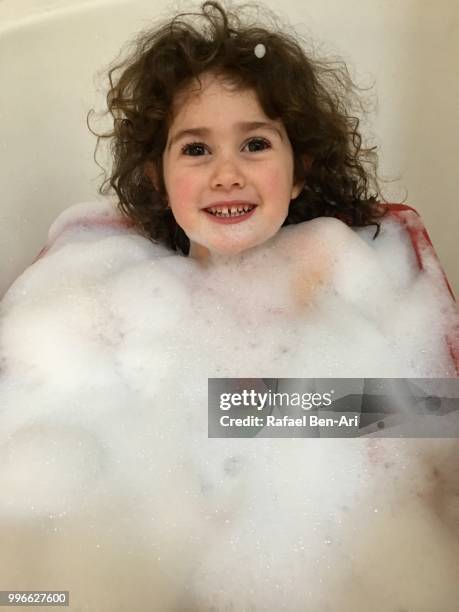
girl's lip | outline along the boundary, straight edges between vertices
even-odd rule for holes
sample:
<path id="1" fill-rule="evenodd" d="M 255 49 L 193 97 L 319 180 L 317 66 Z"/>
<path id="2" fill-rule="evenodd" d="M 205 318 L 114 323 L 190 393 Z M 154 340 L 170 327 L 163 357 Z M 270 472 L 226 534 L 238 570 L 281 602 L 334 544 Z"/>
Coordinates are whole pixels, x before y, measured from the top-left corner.
<path id="1" fill-rule="evenodd" d="M 239 215 L 232 217 L 221 217 L 213 214 L 205 210 L 204 211 L 212 221 L 223 224 L 230 224 L 239 223 L 248 219 L 254 212 L 257 207 L 255 205 L 249 212 Z"/>

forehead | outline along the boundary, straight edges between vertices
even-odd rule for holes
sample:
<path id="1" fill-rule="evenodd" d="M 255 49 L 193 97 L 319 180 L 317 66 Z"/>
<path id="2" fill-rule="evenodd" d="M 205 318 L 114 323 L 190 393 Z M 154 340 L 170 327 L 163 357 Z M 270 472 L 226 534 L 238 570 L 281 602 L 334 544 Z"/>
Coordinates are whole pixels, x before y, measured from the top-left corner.
<path id="1" fill-rule="evenodd" d="M 176 95 L 173 104 L 170 125 L 193 121 L 202 116 L 208 118 L 217 117 L 229 119 L 228 113 L 241 114 L 256 113 L 259 118 L 267 118 L 260 104 L 255 90 L 248 88 L 239 87 L 227 77 L 210 73 L 205 73 L 199 77 L 201 84 L 196 80 L 189 85 Z"/>

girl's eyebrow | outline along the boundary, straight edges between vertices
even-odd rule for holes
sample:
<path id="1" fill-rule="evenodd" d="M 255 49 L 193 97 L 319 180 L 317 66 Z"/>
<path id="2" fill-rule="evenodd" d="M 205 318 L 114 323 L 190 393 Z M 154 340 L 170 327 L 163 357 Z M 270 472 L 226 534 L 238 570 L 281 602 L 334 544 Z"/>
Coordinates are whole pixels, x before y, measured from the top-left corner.
<path id="1" fill-rule="evenodd" d="M 261 128 L 268 129 L 277 133 L 283 141 L 283 137 L 281 132 L 275 124 L 262 121 L 253 121 L 251 122 L 239 122 L 235 124 L 235 128 L 239 129 L 239 131 L 248 131 Z M 197 128 L 192 128 L 181 130 L 172 137 L 168 146 L 168 150 L 178 141 L 185 136 L 202 137 L 208 136 L 211 132 L 211 129 L 206 127 L 195 127 Z"/>

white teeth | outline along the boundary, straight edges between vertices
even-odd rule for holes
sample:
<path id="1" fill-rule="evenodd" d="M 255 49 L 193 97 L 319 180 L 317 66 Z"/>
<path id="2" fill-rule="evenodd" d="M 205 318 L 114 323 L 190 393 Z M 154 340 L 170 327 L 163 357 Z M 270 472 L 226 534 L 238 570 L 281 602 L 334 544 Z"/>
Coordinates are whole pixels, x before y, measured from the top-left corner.
<path id="1" fill-rule="evenodd" d="M 236 206 L 228 208 L 229 207 L 214 208 L 210 208 L 206 209 L 209 213 L 220 217 L 224 217 L 239 216 L 246 213 L 251 211 L 255 207 L 252 205 L 246 205 L 244 206 Z"/>

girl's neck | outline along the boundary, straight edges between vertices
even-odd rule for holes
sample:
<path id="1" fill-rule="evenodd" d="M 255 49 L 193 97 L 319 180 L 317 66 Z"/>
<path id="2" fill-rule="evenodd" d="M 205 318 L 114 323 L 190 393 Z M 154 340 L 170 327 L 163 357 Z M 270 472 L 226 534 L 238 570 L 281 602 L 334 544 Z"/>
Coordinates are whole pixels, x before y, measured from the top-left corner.
<path id="1" fill-rule="evenodd" d="M 264 243 L 255 246 L 236 254 L 223 254 L 216 251 L 212 251 L 205 247 L 192 241 L 190 243 L 189 257 L 199 263 L 204 268 L 214 268 L 234 266 L 242 266 L 251 259 L 253 255 L 264 249 L 275 241 L 276 237 L 275 236 Z"/>
<path id="2" fill-rule="evenodd" d="M 234 254 L 231 255 L 218 253 L 219 252 L 212 251 L 201 245 L 191 242 L 190 246 L 189 257 L 199 263 L 199 265 L 205 268 L 209 268 L 226 267 L 238 263 L 242 263 L 244 260 L 244 253 Z"/>

